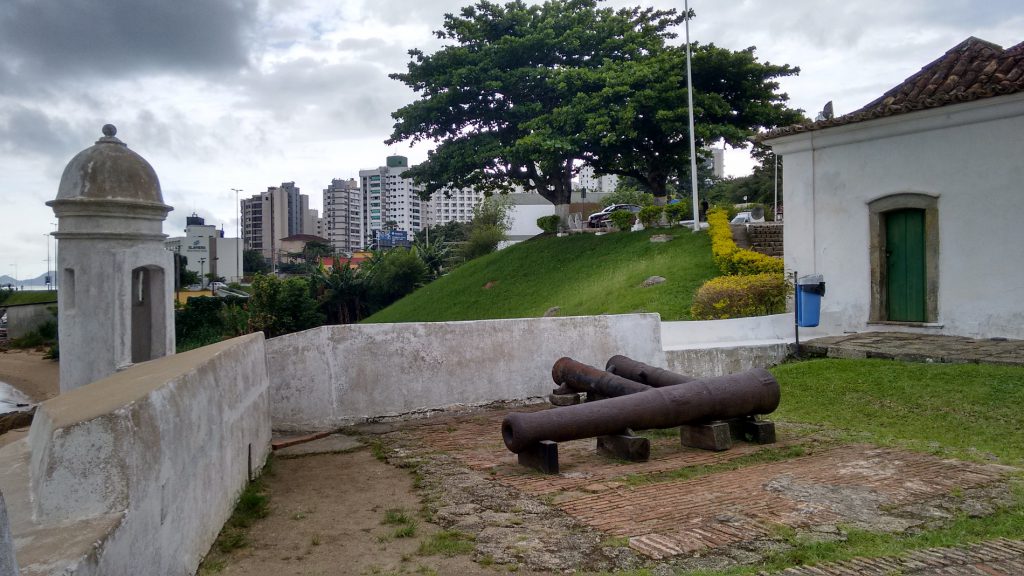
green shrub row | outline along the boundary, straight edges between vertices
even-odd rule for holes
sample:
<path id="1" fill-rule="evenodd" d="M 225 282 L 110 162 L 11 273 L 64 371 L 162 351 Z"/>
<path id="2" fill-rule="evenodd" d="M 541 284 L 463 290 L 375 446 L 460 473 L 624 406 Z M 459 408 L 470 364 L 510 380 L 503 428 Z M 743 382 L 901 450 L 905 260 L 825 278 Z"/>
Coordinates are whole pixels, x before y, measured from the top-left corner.
<path id="1" fill-rule="evenodd" d="M 707 218 L 709 223 L 713 257 L 721 272 L 726 275 L 745 275 L 767 273 L 784 274 L 784 264 L 782 259 L 739 248 L 733 240 L 727 212 L 719 208 L 709 209 Z"/>
<path id="2" fill-rule="evenodd" d="M 727 211 L 717 207 L 708 211 L 708 219 L 713 258 L 723 275 L 708 281 L 696 291 L 691 309 L 691 316 L 698 320 L 733 318 L 780 313 L 784 312 L 786 301 L 790 288 L 784 274 L 784 263 L 782 259 L 739 248 L 733 240 Z"/>

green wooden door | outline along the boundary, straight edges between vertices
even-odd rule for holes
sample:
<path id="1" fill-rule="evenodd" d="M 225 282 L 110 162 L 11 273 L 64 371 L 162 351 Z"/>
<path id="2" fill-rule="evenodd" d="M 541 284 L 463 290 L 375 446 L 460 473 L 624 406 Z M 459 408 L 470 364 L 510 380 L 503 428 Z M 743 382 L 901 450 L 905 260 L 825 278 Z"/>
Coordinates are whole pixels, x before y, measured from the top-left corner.
<path id="1" fill-rule="evenodd" d="M 902 209 L 889 212 L 885 214 L 887 288 L 887 320 L 894 321 L 924 322 L 926 318 L 926 294 L 924 210 L 918 209 Z"/>

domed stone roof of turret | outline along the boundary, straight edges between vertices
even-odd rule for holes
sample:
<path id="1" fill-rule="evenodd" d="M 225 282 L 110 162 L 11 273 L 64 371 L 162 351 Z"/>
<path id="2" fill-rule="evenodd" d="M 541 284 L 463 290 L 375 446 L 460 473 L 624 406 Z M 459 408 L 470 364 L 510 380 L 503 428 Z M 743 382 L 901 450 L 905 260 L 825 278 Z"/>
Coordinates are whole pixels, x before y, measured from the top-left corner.
<path id="1" fill-rule="evenodd" d="M 60 183 L 56 200 L 90 199 L 101 200 L 124 200 L 145 203 L 164 204 L 157 174 L 149 163 L 115 136 L 117 131 L 113 125 L 107 124 L 102 129 L 103 135 L 94 145 L 77 154 L 65 168 Z"/>

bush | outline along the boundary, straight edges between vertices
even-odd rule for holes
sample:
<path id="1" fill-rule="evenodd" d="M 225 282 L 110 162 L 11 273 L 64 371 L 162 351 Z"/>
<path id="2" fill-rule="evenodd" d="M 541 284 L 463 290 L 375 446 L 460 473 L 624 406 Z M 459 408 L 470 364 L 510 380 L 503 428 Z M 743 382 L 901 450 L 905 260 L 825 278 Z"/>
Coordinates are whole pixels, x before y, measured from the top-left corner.
<path id="1" fill-rule="evenodd" d="M 653 205 L 655 197 L 651 194 L 621 184 L 616 190 L 602 199 L 601 202 L 602 207 L 606 207 L 615 204 L 633 204 L 641 206 L 646 206 Z"/>
<path id="2" fill-rule="evenodd" d="M 497 249 L 498 245 L 505 237 L 504 230 L 496 226 L 486 225 L 475 225 L 473 228 L 467 241 L 461 248 L 461 254 L 466 261 L 474 259 L 493 252 Z"/>
<path id="3" fill-rule="evenodd" d="M 659 224 L 661 217 L 664 212 L 664 207 L 651 205 L 653 206 L 646 206 L 641 209 L 638 216 L 641 223 L 647 228 L 653 227 Z"/>
<path id="4" fill-rule="evenodd" d="M 557 232 L 560 224 L 560 217 L 556 215 L 549 215 L 538 218 L 536 222 L 538 227 L 546 234 L 553 234 Z"/>
<path id="5" fill-rule="evenodd" d="M 619 210 L 609 214 L 609 219 L 614 225 L 618 229 L 622 231 L 629 231 L 635 220 L 634 214 L 625 210 Z"/>
<path id="6" fill-rule="evenodd" d="M 790 291 L 790 287 L 783 274 L 764 273 L 752 275 L 721 276 L 708 281 L 697 290 L 691 308 L 691 317 L 696 320 L 707 320 L 746 317 L 781 313 L 785 311 L 785 304 Z"/>
<path id="7" fill-rule="evenodd" d="M 684 202 L 679 202 L 665 206 L 665 212 L 670 225 L 677 225 L 681 220 L 692 219 L 691 206 Z"/>

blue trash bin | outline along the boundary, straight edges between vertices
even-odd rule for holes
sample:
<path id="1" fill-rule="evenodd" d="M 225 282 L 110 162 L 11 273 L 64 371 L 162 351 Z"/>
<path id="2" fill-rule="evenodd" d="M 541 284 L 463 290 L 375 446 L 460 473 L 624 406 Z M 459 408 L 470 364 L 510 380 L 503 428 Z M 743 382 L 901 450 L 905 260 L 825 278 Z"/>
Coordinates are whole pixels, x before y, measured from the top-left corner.
<path id="1" fill-rule="evenodd" d="M 819 325 L 821 299 L 825 292 L 825 283 L 821 274 L 813 274 L 802 277 L 797 280 L 796 315 L 798 327 L 814 327 Z"/>

